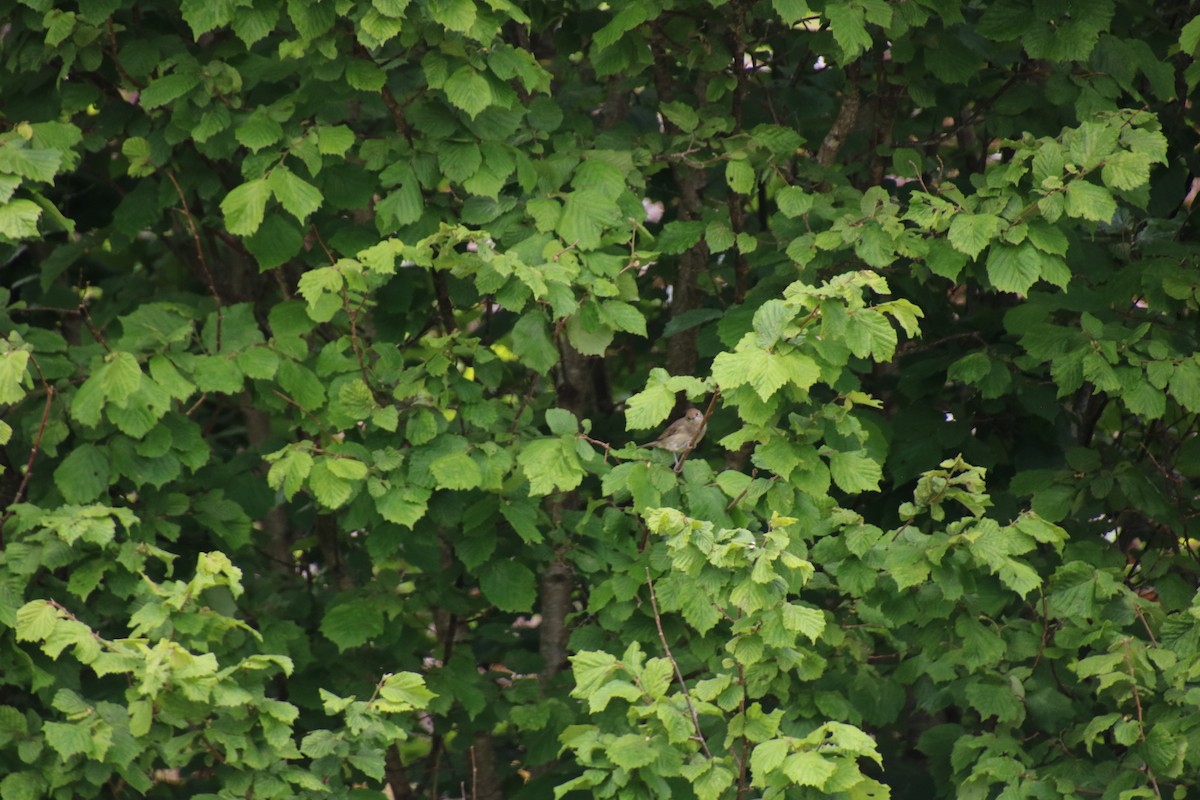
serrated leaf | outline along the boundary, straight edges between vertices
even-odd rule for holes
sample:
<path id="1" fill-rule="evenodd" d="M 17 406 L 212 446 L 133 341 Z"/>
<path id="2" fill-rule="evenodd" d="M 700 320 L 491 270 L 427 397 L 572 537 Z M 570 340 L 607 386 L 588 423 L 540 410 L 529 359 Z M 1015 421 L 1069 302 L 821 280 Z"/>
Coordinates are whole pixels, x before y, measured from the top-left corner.
<path id="1" fill-rule="evenodd" d="M 536 372 L 544 374 L 558 361 L 559 354 L 550 336 L 543 316 L 540 311 L 523 314 L 514 327 L 512 348 L 523 363 Z"/>
<path id="2" fill-rule="evenodd" d="M 298 177 L 286 167 L 280 166 L 272 170 L 268 178 L 268 184 L 272 193 L 285 209 L 303 223 L 307 218 L 319 208 L 324 199 L 322 193 L 315 187 Z"/>
<path id="3" fill-rule="evenodd" d="M 483 476 L 478 465 L 467 453 L 454 453 L 440 458 L 432 462 L 430 466 L 430 471 L 440 487 L 449 489 L 464 490 L 479 487 Z"/>
<path id="4" fill-rule="evenodd" d="M 473 119 L 493 102 L 492 90 L 487 80 L 470 66 L 463 65 L 447 78 L 443 88 L 451 104 L 464 111 Z"/>
<path id="5" fill-rule="evenodd" d="M 787 741 L 782 739 L 773 739 L 756 745 L 751 755 L 750 764 L 754 776 L 753 785 L 758 786 L 768 786 L 769 775 L 781 767 L 789 752 L 789 745 Z"/>
<path id="6" fill-rule="evenodd" d="M 1041 275 L 1041 265 L 1044 255 L 1029 242 L 1023 242 L 1019 245 L 994 244 L 989 251 L 987 261 L 988 278 L 996 289 L 1024 296 Z"/>
<path id="7" fill-rule="evenodd" d="M 827 18 L 835 40 L 844 53 L 847 63 L 856 60 L 861 53 L 871 48 L 872 42 L 870 33 L 866 30 L 864 13 L 861 7 L 848 4 L 835 3 L 827 6 L 824 13 Z"/>
<path id="8" fill-rule="evenodd" d="M 152 109 L 173 102 L 199 85 L 200 79 L 198 75 L 190 73 L 173 73 L 154 80 L 140 92 L 138 100 L 143 108 Z"/>
<path id="9" fill-rule="evenodd" d="M 811 751 L 790 754 L 783 763 L 783 771 L 794 784 L 801 786 L 811 786 L 821 790 L 837 770 L 837 764 Z"/>
<path id="10" fill-rule="evenodd" d="M 326 612 L 320 625 L 321 633 L 337 645 L 338 649 L 343 652 L 348 649 L 360 646 L 384 632 L 384 619 L 379 604 L 363 600 L 352 600 L 335 606 Z"/>
<path id="11" fill-rule="evenodd" d="M 950 225 L 948 233 L 948 240 L 955 249 L 972 258 L 976 258 L 989 243 L 999 233 L 1002 222 L 1001 218 L 992 214 L 971 214 L 963 213 L 955 216 Z"/>
<path id="12" fill-rule="evenodd" d="M 427 489 L 410 486 L 391 487 L 382 495 L 375 498 L 376 509 L 385 520 L 410 528 L 425 515 L 431 492 Z"/>
<path id="13" fill-rule="evenodd" d="M 737 193 L 747 195 L 754 190 L 756 183 L 756 178 L 754 170 L 746 160 L 732 160 L 726 163 L 725 174 L 726 181 L 731 190 Z"/>
<path id="14" fill-rule="evenodd" d="M 882 470 L 879 464 L 875 461 L 863 450 L 845 452 L 836 451 L 828 454 L 831 477 L 841 490 L 850 493 L 858 493 L 866 491 L 878 491 L 879 483 L 882 479 Z"/>
<path id="15" fill-rule="evenodd" d="M 656 750 L 649 746 L 648 737 L 631 733 L 616 738 L 606 748 L 606 753 L 612 762 L 623 769 L 630 770 L 647 766 L 655 761 L 657 755 Z"/>
<path id="16" fill-rule="evenodd" d="M 235 127 L 234 132 L 237 141 L 252 151 L 256 152 L 277 142 L 283 137 L 283 130 L 280 124 L 275 120 L 264 110 L 260 109 L 251 115 Z"/>
<path id="17" fill-rule="evenodd" d="M 1111 195 L 1105 188 L 1081 179 L 1075 179 L 1067 185 L 1065 210 L 1068 216 L 1099 222 L 1110 222 L 1116 213 L 1116 204 Z"/>
<path id="18" fill-rule="evenodd" d="M 615 200 L 600 191 L 593 189 L 579 189 L 567 195 L 556 229 L 560 236 L 570 245 L 582 251 L 594 250 L 600 246 L 602 233 L 606 230 L 621 223 L 620 209 Z"/>
<path id="19" fill-rule="evenodd" d="M 793 218 L 801 216 L 811 210 L 814 202 L 814 197 L 799 187 L 788 186 L 780 189 L 777 193 L 775 199 L 780 211 L 786 216 Z"/>
<path id="20" fill-rule="evenodd" d="M 508 560 L 495 560 L 484 566 L 480 572 L 480 589 L 491 602 L 503 611 L 512 612 L 532 611 L 537 596 L 535 576 L 531 570 L 520 562 Z"/>
<path id="21" fill-rule="evenodd" d="M 530 483 L 530 495 L 546 495 L 556 490 L 569 491 L 579 486 L 584 475 L 576 450 L 561 438 L 533 440 L 524 446 L 517 460 Z"/>
<path id="22" fill-rule="evenodd" d="M 59 465 L 54 472 L 55 483 L 68 503 L 82 504 L 94 500 L 107 491 L 110 477 L 109 459 L 100 449 L 90 444 L 83 444 L 72 451 Z"/>
<path id="23" fill-rule="evenodd" d="M 271 189 L 266 179 L 255 179 L 243 184 L 231 191 L 221 203 L 221 210 L 225 220 L 226 229 L 233 234 L 247 236 L 257 231 L 263 220 L 266 203 L 271 194 Z"/>
<path id="24" fill-rule="evenodd" d="M 0 205 L 0 237 L 13 241 L 39 237 L 38 224 L 43 209 L 31 201 L 22 198 Z"/>

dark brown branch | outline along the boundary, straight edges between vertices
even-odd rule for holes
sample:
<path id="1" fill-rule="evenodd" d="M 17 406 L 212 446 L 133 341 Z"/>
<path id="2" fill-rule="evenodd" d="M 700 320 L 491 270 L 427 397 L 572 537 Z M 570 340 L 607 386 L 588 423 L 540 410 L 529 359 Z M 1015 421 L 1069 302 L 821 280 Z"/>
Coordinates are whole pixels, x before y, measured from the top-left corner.
<path id="1" fill-rule="evenodd" d="M 171 170 L 165 170 L 165 173 L 175 189 L 183 207 L 183 212 L 195 245 L 198 263 L 204 275 L 211 293 L 216 304 L 216 314 L 215 351 L 220 353 L 222 341 L 223 305 L 211 271 L 207 262 L 199 235 L 199 231 L 182 188 Z"/>
<path id="2" fill-rule="evenodd" d="M 833 124 L 821 143 L 816 160 L 823 167 L 832 167 L 843 145 L 855 126 L 860 105 L 860 95 L 859 86 L 861 74 L 860 64 L 854 63 L 845 68 L 846 83 L 843 101 Z"/>
<path id="3" fill-rule="evenodd" d="M 56 392 L 55 388 L 47 383 L 45 378 L 35 360 L 30 355 L 30 361 L 37 372 L 44 388 L 46 397 L 43 412 L 22 479 L 16 491 L 9 507 L 0 519 L 0 550 L 4 550 L 3 526 L 11 517 L 14 512 L 14 507 L 22 501 L 33 474 L 35 461 L 38 454 L 46 427 L 50 411 Z"/>

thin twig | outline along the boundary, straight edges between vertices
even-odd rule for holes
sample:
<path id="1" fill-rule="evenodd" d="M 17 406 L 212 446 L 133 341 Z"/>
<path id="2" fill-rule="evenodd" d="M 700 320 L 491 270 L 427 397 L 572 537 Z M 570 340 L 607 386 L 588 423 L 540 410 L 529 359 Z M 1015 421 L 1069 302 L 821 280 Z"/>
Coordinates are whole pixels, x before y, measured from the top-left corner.
<path id="1" fill-rule="evenodd" d="M 15 506 L 21 502 L 33 474 L 34 463 L 39 452 L 51 407 L 56 392 L 55 388 L 47 383 L 35 361 L 31 356 L 30 360 L 34 365 L 43 384 L 46 394 L 46 399 L 41 419 L 26 466 L 25 472 L 9 507 L 0 519 L 0 550 L 4 549 L 3 526 L 13 515 Z"/>
<path id="2" fill-rule="evenodd" d="M 359 340 L 357 321 L 358 314 L 356 309 L 351 309 L 348 296 L 348 292 L 344 283 L 341 291 L 344 309 L 349 317 L 352 346 L 356 356 L 363 383 L 369 388 L 371 386 L 361 344 Z"/>
<path id="3" fill-rule="evenodd" d="M 277 389 L 272 388 L 271 391 L 286 402 L 296 407 L 300 410 L 317 424 L 319 429 L 324 429 L 324 424 L 314 414 L 298 402 Z"/>
<path id="4" fill-rule="evenodd" d="M 1123 644 L 1123 654 L 1131 680 L 1132 695 L 1134 700 L 1139 730 L 1139 741 L 1145 741 L 1146 737 L 1142 706 L 1138 686 L 1130 653 L 1129 642 L 1127 638 Z M 1147 777 L 1157 797 L 1161 798 L 1161 793 L 1150 765 L 1145 765 Z"/>
<path id="5" fill-rule="evenodd" d="M 1157 648 L 1159 644 L 1141 610 L 1137 603 L 1134 603 L 1133 607 L 1135 612 L 1146 631 L 1153 645 Z"/>
<path id="6" fill-rule="evenodd" d="M 198 228 L 185 195 L 179 183 L 171 170 L 165 170 L 165 173 L 175 189 L 183 207 L 183 212 L 195 245 L 199 265 L 204 274 L 207 284 L 216 304 L 217 323 L 215 337 L 215 351 L 220 353 L 222 341 L 223 304 L 203 250 Z"/>
<path id="7" fill-rule="evenodd" d="M 80 296 L 79 311 L 81 313 L 86 325 L 96 341 L 104 348 L 106 352 L 112 352 L 111 348 L 101 332 L 96 325 L 94 320 L 91 315 L 86 302 L 86 297 L 90 284 L 84 288 Z"/>
<path id="8" fill-rule="evenodd" d="M 649 567 L 646 567 L 647 584 L 649 589 L 652 609 L 658 634 L 666 655 L 673 667 L 683 695 L 691 716 L 696 734 L 696 738 L 700 743 L 702 749 L 707 757 L 712 760 L 712 754 L 703 735 L 697 713 L 693 704 L 682 672 L 669 647 L 661 621 L 661 616 L 657 605 L 656 596 Z"/>
<path id="9" fill-rule="evenodd" d="M 531 401 L 536 389 L 540 377 L 540 373 L 534 373 L 528 390 L 519 403 L 514 419 L 509 431 L 510 437 L 514 437 L 521 417 L 525 409 Z"/>
<path id="10" fill-rule="evenodd" d="M 576 240 L 576 241 L 561 250 L 552 257 L 553 262 L 557 262 L 561 256 L 574 249 L 578 246 L 580 240 Z"/>

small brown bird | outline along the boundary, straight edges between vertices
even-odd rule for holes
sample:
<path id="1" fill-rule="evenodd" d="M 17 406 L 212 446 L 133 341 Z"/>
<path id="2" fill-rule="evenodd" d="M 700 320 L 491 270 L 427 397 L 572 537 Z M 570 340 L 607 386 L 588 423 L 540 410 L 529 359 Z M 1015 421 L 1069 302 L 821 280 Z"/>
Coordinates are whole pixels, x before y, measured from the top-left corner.
<path id="1" fill-rule="evenodd" d="M 654 441 L 641 445 L 641 447 L 653 447 L 667 450 L 673 454 L 677 467 L 682 454 L 701 440 L 706 432 L 706 425 L 704 421 L 704 415 L 699 409 L 689 408 L 682 417 L 671 423 Z"/>

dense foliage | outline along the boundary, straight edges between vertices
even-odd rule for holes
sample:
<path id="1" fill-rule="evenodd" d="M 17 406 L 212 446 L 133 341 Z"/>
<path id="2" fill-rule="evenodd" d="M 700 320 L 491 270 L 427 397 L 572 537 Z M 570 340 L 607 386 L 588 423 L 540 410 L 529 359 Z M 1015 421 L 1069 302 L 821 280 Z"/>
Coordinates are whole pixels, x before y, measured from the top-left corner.
<path id="1" fill-rule="evenodd" d="M 1200 437 L 1200 230 L 1195 217 L 1200 20 L 1186 5 L 1130 0 L 674 0 L 516 4 L 505 0 L 78 0 L 0 0 L 0 791 L 5 800 L 47 797 L 670 798 L 1182 797 L 1200 792 Z M 692 404 L 706 414 L 708 435 L 689 453 L 636 448 Z"/>

